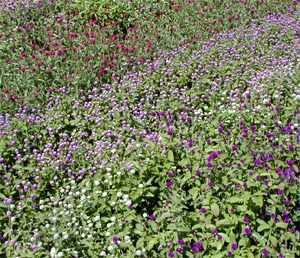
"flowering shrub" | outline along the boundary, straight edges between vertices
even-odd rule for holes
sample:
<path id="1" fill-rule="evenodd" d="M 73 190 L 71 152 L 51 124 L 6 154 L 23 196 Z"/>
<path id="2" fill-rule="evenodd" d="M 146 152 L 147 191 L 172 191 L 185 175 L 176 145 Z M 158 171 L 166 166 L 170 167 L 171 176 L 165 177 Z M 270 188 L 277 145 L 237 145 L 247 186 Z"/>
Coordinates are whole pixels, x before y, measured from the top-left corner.
<path id="1" fill-rule="evenodd" d="M 265 15 L 264 7 L 282 8 L 285 3 L 268 5 L 261 1 L 249 1 L 258 4 L 247 12 L 248 4 L 239 17 L 240 27 L 234 27 L 231 13 L 223 27 L 208 35 L 190 21 L 173 27 L 181 32 L 173 35 L 155 32 L 151 38 L 152 29 L 169 28 L 166 21 L 174 23 L 172 13 L 178 13 L 179 17 L 189 17 L 198 4 L 207 11 L 204 15 L 219 17 L 226 8 L 233 11 L 233 1 L 216 1 L 215 6 L 201 6 L 202 1 L 174 1 L 155 6 L 153 1 L 144 2 L 144 13 L 153 14 L 154 20 L 142 13 L 130 16 L 145 20 L 132 20 L 125 33 L 119 26 L 118 13 L 101 22 L 87 12 L 96 2 L 79 2 L 65 5 L 59 3 L 48 12 L 56 14 L 39 20 L 38 26 L 20 27 L 13 19 L 5 24 L 15 28 L 5 32 L 1 23 L 1 36 L 5 45 L 1 45 L 1 53 L 4 58 L 1 64 L 0 163 L 0 253 L 4 257 L 227 257 L 298 257 L 300 248 L 299 156 L 300 140 L 299 34 L 300 12 L 296 3 L 284 12 Z M 182 37 L 197 29 L 201 32 L 202 40 Z M 242 19 L 255 9 L 259 15 L 250 22 Z M 80 24 L 73 24 L 79 17 L 87 19 Z M 69 14 L 71 6 L 79 9 Z M 133 6 L 141 3 L 132 0 Z M 122 4 L 118 1 L 117 11 Z"/>

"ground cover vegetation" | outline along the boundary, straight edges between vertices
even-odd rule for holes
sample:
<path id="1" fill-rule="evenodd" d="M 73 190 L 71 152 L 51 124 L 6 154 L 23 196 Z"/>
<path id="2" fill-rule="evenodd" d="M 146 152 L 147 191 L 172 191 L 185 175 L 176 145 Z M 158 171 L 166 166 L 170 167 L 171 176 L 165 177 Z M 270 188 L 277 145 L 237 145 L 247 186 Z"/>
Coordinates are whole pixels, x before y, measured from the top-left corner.
<path id="1" fill-rule="evenodd" d="M 199 1 L 195 0 L 153 1 L 78 1 L 50 1 L 30 2 L 27 6 L 13 5 L 1 11 L 0 38 L 0 99 L 0 251 L 1 257 L 242 257 L 300 257 L 299 149 L 300 145 L 300 51 L 300 9 L 297 1 Z"/>

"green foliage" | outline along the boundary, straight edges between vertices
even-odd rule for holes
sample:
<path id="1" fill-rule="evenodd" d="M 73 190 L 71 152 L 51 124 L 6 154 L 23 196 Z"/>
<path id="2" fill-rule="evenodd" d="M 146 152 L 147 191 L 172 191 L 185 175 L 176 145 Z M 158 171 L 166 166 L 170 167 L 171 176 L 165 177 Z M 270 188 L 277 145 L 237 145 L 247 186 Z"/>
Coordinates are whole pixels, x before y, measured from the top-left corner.
<path id="1" fill-rule="evenodd" d="M 5 18 L 1 24 L 0 62 L 0 136 L 0 254 L 4 257 L 150 257 L 169 257 L 173 251 L 176 257 L 226 257 L 231 251 L 235 257 L 261 257 L 269 252 L 269 257 L 277 257 L 280 253 L 288 257 L 299 257 L 299 157 L 299 61 L 294 50 L 298 44 L 297 27 L 292 21 L 299 20 L 299 14 L 288 12 L 290 19 L 287 27 L 282 17 L 274 22 L 262 19 L 267 12 L 284 11 L 286 2 L 277 5 L 273 0 L 263 4 L 258 1 L 248 1 L 246 6 L 230 1 L 78 1 L 56 1 L 54 6 L 47 2 L 43 8 L 18 9 L 10 14 L 14 19 Z M 239 25 L 244 25 L 231 31 L 232 35 L 217 36 L 216 32 L 224 32 Z M 217 18 L 225 19 L 218 23 Z"/>

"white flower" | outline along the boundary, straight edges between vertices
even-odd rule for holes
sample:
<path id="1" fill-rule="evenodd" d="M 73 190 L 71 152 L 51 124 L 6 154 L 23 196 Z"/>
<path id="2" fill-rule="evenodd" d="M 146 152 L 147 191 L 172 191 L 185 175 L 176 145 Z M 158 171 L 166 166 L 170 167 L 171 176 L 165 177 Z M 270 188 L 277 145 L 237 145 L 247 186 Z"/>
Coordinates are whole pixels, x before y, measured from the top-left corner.
<path id="1" fill-rule="evenodd" d="M 141 256 L 142 255 L 142 251 L 141 250 L 137 250 L 135 254 L 138 256 Z"/>
<path id="2" fill-rule="evenodd" d="M 56 249 L 53 247 L 52 246 L 50 253 L 50 254 L 51 257 L 55 257 L 56 253 Z"/>
<path id="3" fill-rule="evenodd" d="M 56 239 L 60 238 L 59 237 L 59 234 L 55 233 L 57 234 L 54 234 L 53 238 Z"/>
<path id="4" fill-rule="evenodd" d="M 100 220 L 100 216 L 98 214 L 94 219 L 95 222 Z"/>
<path id="5" fill-rule="evenodd" d="M 126 243 L 130 243 L 131 242 L 130 237 L 126 235 L 124 238 L 124 239 Z"/>
<path id="6" fill-rule="evenodd" d="M 143 184 L 139 184 L 138 186 L 139 188 L 143 188 L 145 186 Z"/>
<path id="7" fill-rule="evenodd" d="M 108 237 L 112 234 L 111 233 L 107 231 L 105 234 L 106 237 Z"/>
<path id="8" fill-rule="evenodd" d="M 107 192 L 103 192 L 102 195 L 102 197 L 106 197 L 107 196 Z"/>
<path id="9" fill-rule="evenodd" d="M 127 200 L 125 204 L 127 206 L 131 205 L 132 204 L 131 200 Z"/>
<path id="10" fill-rule="evenodd" d="M 121 191 L 120 193 L 119 191 L 117 194 L 117 197 L 121 197 L 122 195 Z"/>
<path id="11" fill-rule="evenodd" d="M 106 252 L 104 251 L 103 250 L 100 254 L 100 256 L 106 256 Z"/>
<path id="12" fill-rule="evenodd" d="M 110 245 L 111 246 L 107 246 L 109 247 L 107 248 L 109 252 L 113 251 L 114 247 Z"/>
<path id="13" fill-rule="evenodd" d="M 117 218 L 113 216 L 112 218 L 111 216 L 111 220 L 113 223 L 116 219 Z"/>
<path id="14" fill-rule="evenodd" d="M 57 255 L 57 257 L 63 257 L 64 253 L 63 255 L 63 252 L 59 252 Z"/>
<path id="15" fill-rule="evenodd" d="M 95 181 L 94 184 L 96 186 L 97 186 L 101 183 L 99 181 Z"/>

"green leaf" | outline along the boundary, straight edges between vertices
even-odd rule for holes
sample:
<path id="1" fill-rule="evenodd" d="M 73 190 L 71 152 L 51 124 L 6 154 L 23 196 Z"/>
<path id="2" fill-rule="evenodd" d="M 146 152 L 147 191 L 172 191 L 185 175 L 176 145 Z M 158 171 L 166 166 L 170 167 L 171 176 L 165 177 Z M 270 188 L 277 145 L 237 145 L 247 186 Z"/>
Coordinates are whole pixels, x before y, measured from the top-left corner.
<path id="1" fill-rule="evenodd" d="M 276 247 L 278 243 L 278 240 L 273 236 L 269 236 L 269 239 L 274 247 Z"/>
<path id="2" fill-rule="evenodd" d="M 152 229 L 154 233 L 155 232 L 156 233 L 158 228 L 157 223 L 155 221 L 151 220 L 149 220 L 148 223 Z"/>
<path id="3" fill-rule="evenodd" d="M 197 188 L 193 188 L 189 191 L 189 195 L 191 195 L 193 200 L 194 200 L 198 197 L 199 193 L 199 189 Z"/>
<path id="4" fill-rule="evenodd" d="M 156 243 L 158 242 L 158 238 L 153 238 L 150 240 L 146 242 L 148 242 L 147 247 L 148 250 L 151 250 Z"/>
<path id="5" fill-rule="evenodd" d="M 226 200 L 228 203 L 237 203 L 245 201 L 244 200 L 244 198 L 236 196 L 233 196 L 229 198 Z"/>
<path id="6" fill-rule="evenodd" d="M 177 229 L 178 232 L 190 232 L 190 228 L 185 226 L 179 226 Z"/>
<path id="7" fill-rule="evenodd" d="M 286 229 L 288 224 L 287 224 L 283 222 L 279 222 L 275 224 L 277 228 L 281 228 Z"/>
<path id="8" fill-rule="evenodd" d="M 139 238 L 139 239 L 136 244 L 136 248 L 138 249 L 142 249 L 144 246 L 144 241 L 145 241 L 144 237 L 143 237 Z"/>
<path id="9" fill-rule="evenodd" d="M 271 225 L 263 221 L 258 223 L 260 223 L 260 225 L 257 229 L 258 232 L 264 231 L 264 230 L 272 228 L 271 227 Z"/>
<path id="10" fill-rule="evenodd" d="M 253 203 L 254 203 L 260 207 L 260 209 L 263 205 L 263 197 L 262 196 L 258 196 L 256 197 L 252 197 L 252 199 Z"/>
<path id="11" fill-rule="evenodd" d="M 203 228 L 206 226 L 201 223 L 199 223 L 195 225 L 192 227 L 192 230 L 195 230 L 199 228 Z"/>
<path id="12" fill-rule="evenodd" d="M 230 225 L 231 223 L 229 219 L 220 219 L 222 220 L 218 220 L 216 223 L 217 228 L 218 227 L 222 225 Z"/>
<path id="13" fill-rule="evenodd" d="M 220 253 L 218 254 L 214 254 L 216 255 L 211 256 L 211 258 L 220 258 L 224 257 L 224 254 Z"/>
<path id="14" fill-rule="evenodd" d="M 220 213 L 220 209 L 218 205 L 219 204 L 213 203 L 211 206 L 211 210 L 213 215 L 216 217 L 218 217 Z"/>
<path id="15" fill-rule="evenodd" d="M 183 167 L 184 167 L 190 163 L 190 160 L 188 159 L 184 159 L 180 161 L 179 160 L 178 164 Z"/>
<path id="16" fill-rule="evenodd" d="M 174 155 L 172 150 L 169 150 L 168 153 L 168 159 L 170 162 L 174 162 Z"/>

